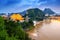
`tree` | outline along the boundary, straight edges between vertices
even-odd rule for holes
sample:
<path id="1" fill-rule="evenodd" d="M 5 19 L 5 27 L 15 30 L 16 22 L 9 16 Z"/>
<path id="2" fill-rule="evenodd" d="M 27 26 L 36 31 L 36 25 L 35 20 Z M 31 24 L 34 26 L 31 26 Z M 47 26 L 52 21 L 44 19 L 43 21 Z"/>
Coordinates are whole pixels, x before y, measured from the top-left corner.
<path id="1" fill-rule="evenodd" d="M 5 20 L 6 23 L 5 24 L 6 29 L 8 34 L 10 38 L 12 37 L 18 40 L 25 40 L 26 38 L 30 39 L 29 38 L 24 30 L 23 30 L 22 26 L 19 22 L 9 21 L 8 22 Z"/>
<path id="2" fill-rule="evenodd" d="M 4 29 L 4 20 L 0 15 L 0 31 Z"/>
<path id="3" fill-rule="evenodd" d="M 6 30 L 5 29 L 4 20 L 0 15 L 0 40 L 5 40 L 5 39 L 8 35 Z"/>
<path id="4" fill-rule="evenodd" d="M 0 32 L 0 40 L 5 40 L 8 35 L 6 31 L 7 30 L 3 30 L 1 31 Z"/>
<path id="5" fill-rule="evenodd" d="M 0 19 L 0 40 L 29 40 L 28 34 L 24 31 L 20 23 L 19 22 L 15 22 L 10 20 L 4 20 L 1 16 Z"/>
<path id="6" fill-rule="evenodd" d="M 27 10 L 29 18 L 33 20 L 35 20 L 39 21 L 44 19 L 45 15 L 45 13 L 41 10 L 37 8 L 35 8 Z M 26 15 L 25 14 L 25 16 L 26 16 Z"/>

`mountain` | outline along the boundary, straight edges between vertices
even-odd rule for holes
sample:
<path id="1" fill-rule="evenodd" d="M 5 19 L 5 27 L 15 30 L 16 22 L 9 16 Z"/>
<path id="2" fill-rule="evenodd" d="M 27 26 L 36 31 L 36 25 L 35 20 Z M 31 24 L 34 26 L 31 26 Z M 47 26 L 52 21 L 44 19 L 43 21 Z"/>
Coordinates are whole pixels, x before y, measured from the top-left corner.
<path id="1" fill-rule="evenodd" d="M 55 12 L 49 8 L 45 8 L 44 11 L 45 15 L 46 13 L 51 14 L 55 14 Z"/>
<path id="2" fill-rule="evenodd" d="M 30 19 L 35 20 L 42 20 L 44 17 L 44 12 L 41 10 L 37 8 L 31 8 L 33 9 L 29 9 L 25 11 L 28 12 L 28 15 Z M 25 15 L 26 17 L 26 14 Z"/>
<path id="3" fill-rule="evenodd" d="M 26 11 L 24 11 L 19 13 L 23 16 L 26 14 Z"/>

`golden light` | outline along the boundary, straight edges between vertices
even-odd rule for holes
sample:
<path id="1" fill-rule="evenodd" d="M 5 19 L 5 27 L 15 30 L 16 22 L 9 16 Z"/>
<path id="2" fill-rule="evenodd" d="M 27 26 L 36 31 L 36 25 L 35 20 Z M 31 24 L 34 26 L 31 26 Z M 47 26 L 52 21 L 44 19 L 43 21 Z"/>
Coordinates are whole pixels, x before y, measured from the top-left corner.
<path id="1" fill-rule="evenodd" d="M 19 20 L 20 21 L 25 19 L 21 16 L 23 15 L 17 14 L 13 14 L 9 17 L 14 20 Z"/>

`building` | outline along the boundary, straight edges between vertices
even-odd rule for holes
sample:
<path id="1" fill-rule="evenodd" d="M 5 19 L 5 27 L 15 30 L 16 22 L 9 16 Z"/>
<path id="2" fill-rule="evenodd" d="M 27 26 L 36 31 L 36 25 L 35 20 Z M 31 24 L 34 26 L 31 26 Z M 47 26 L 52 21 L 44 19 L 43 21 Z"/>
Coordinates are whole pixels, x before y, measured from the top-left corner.
<path id="1" fill-rule="evenodd" d="M 36 26 L 37 22 L 38 21 L 33 21 L 34 26 Z"/>
<path id="2" fill-rule="evenodd" d="M 7 19 L 8 16 L 4 13 L 1 13 L 0 16 L 4 18 L 5 19 Z"/>
<path id="3" fill-rule="evenodd" d="M 25 21 L 28 22 L 29 22 L 28 12 L 26 12 L 26 16 Z"/>
<path id="4" fill-rule="evenodd" d="M 17 13 L 13 13 L 15 14 L 10 15 L 10 19 L 14 21 L 17 21 L 24 22 L 24 20 L 23 16 Z"/>

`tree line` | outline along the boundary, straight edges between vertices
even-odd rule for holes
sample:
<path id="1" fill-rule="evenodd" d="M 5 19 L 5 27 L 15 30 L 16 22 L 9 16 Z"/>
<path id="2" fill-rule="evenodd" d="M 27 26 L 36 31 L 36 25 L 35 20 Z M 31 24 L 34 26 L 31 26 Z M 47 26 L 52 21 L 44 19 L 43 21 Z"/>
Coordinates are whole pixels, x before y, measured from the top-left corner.
<path id="1" fill-rule="evenodd" d="M 34 28 L 32 21 L 27 22 L 29 23 L 25 22 L 21 23 L 18 21 L 17 22 L 10 20 L 4 20 L 0 15 L 0 40 L 31 40 L 28 36 L 28 35 L 24 29 L 32 29 L 33 26 Z"/>

